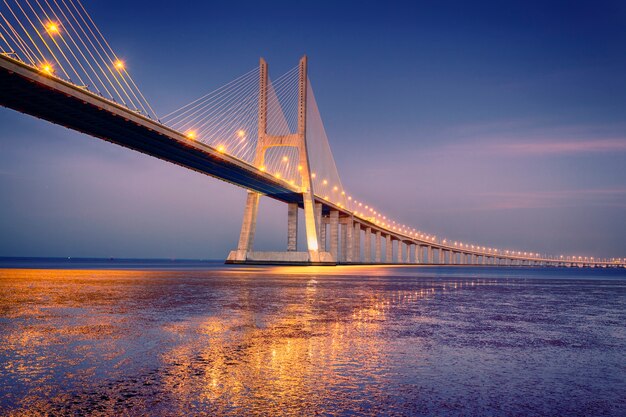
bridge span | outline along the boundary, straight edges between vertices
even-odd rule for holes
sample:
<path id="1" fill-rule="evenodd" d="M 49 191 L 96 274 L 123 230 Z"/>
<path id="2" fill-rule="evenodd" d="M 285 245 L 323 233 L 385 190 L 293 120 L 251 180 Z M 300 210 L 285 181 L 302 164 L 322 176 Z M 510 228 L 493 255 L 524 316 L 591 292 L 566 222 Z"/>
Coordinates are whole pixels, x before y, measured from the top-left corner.
<path id="1" fill-rule="evenodd" d="M 624 266 L 619 260 L 600 260 L 578 257 L 550 257 L 526 253 L 471 246 L 420 235 L 394 227 L 381 226 L 374 216 L 356 213 L 313 192 L 311 196 L 314 236 L 307 236 L 307 242 L 314 241 L 304 252 L 297 251 L 298 215 L 299 209 L 305 209 L 307 189 L 290 183 L 250 163 L 230 155 L 222 150 L 192 139 L 186 135 L 162 123 L 62 79 L 43 72 L 7 55 L 0 55 L 0 105 L 81 132 L 225 181 L 248 190 L 248 204 L 238 248 L 229 255 L 228 263 L 368 264 L 424 264 L 520 266 L 530 265 L 613 267 Z M 256 214 L 249 211 L 258 209 L 258 198 L 263 195 L 288 204 L 288 246 L 285 252 L 256 252 L 253 247 Z M 300 76 L 300 83 L 306 83 L 306 58 Z M 302 96 L 300 106 L 305 106 L 306 102 Z M 261 102 L 267 98 L 260 97 Z"/>

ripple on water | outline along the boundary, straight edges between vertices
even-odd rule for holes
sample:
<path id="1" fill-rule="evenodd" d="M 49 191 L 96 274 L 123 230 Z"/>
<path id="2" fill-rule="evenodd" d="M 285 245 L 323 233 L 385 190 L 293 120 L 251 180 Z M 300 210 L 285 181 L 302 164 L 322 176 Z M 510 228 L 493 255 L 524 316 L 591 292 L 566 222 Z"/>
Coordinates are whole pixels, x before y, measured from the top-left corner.
<path id="1" fill-rule="evenodd" d="M 624 353 L 626 349 L 626 278 L 587 279 L 576 270 L 576 280 L 563 279 L 562 271 L 529 272 L 533 276 L 493 269 L 345 268 L 308 269 L 295 268 L 216 268 L 203 271 L 130 271 L 0 270 L 0 414 L 19 415 L 335 415 L 525 415 L 626 416 Z"/>

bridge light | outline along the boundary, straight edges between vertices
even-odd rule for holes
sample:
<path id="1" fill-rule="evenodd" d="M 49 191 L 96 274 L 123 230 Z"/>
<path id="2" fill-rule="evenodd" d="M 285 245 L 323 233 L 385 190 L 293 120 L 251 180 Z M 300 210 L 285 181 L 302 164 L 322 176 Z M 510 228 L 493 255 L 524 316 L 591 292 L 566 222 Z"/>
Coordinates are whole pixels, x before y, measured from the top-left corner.
<path id="1" fill-rule="evenodd" d="M 275 175 L 275 177 L 279 179 L 281 178 L 281 174 L 280 172 L 276 172 Z"/>
<path id="2" fill-rule="evenodd" d="M 316 173 L 314 172 L 311 173 L 311 178 L 316 178 Z"/>
<path id="3" fill-rule="evenodd" d="M 119 59 L 114 62 L 114 67 L 118 70 L 123 70 L 125 67 L 125 65 L 123 61 Z"/>
<path id="4" fill-rule="evenodd" d="M 259 168 L 261 172 L 265 172 L 266 170 L 265 166 L 262 166 Z"/>
<path id="5" fill-rule="evenodd" d="M 47 63 L 43 63 L 41 67 L 41 71 L 47 74 L 51 74 L 55 71 L 54 70 L 51 64 Z"/>
<path id="6" fill-rule="evenodd" d="M 245 131 L 242 129 L 241 129 L 237 131 L 237 136 L 240 138 L 244 138 L 245 134 Z"/>
<path id="7" fill-rule="evenodd" d="M 333 191 L 337 191 L 338 189 L 337 185 L 336 187 L 335 185 L 333 188 Z"/>
<path id="8" fill-rule="evenodd" d="M 185 136 L 190 139 L 195 139 L 196 135 L 196 132 L 192 130 L 186 132 Z"/>
<path id="9" fill-rule="evenodd" d="M 303 169 L 302 165 L 298 165 L 298 171 L 301 171 Z"/>
<path id="10" fill-rule="evenodd" d="M 57 23 L 53 22 L 48 22 L 46 25 L 46 29 L 51 35 L 58 34 L 59 32 L 59 28 Z"/>
<path id="11" fill-rule="evenodd" d="M 225 152 L 225 146 L 223 145 L 219 145 L 217 148 L 218 152 L 223 153 Z"/>
<path id="12" fill-rule="evenodd" d="M 283 156 L 282 159 L 283 162 L 288 162 L 289 158 L 287 156 Z"/>
<path id="13" fill-rule="evenodd" d="M 324 186 L 325 185 L 329 184 L 328 183 L 328 182 L 325 178 L 323 181 Z"/>

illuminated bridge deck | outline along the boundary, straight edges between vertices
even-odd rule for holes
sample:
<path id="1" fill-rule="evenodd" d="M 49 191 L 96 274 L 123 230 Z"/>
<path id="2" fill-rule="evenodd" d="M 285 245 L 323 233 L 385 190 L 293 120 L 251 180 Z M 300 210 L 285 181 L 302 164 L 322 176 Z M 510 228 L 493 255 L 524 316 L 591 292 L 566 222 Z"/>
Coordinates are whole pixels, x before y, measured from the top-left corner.
<path id="1" fill-rule="evenodd" d="M 57 78 L 44 75 L 21 63 L 5 56 L 0 55 L 0 105 L 43 119 L 48 121 L 164 160 L 263 194 L 281 201 L 302 203 L 302 196 L 297 188 L 266 173 L 245 162 L 222 153 L 204 144 L 189 140 L 183 135 L 158 122 L 154 121 L 115 103 Z"/>

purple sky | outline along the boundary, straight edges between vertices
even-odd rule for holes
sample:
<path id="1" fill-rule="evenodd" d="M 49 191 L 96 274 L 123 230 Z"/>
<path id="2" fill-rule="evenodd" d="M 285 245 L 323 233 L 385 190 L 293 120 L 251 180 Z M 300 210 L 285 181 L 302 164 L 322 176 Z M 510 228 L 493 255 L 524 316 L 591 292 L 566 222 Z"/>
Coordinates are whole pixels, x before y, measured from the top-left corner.
<path id="1" fill-rule="evenodd" d="M 304 52 L 310 57 L 310 77 L 345 189 L 398 220 L 439 236 L 503 248 L 599 257 L 626 256 L 626 7 L 622 1 L 583 2 L 429 2 L 417 8 L 409 3 L 320 3 L 314 7 L 291 3 L 198 5 L 112 1 L 84 3 L 157 112 L 162 115 L 250 70 L 263 55 L 276 76 L 294 66 Z M 222 258 L 236 245 L 245 199 L 245 190 L 6 109 L 0 109 L 0 256 L 77 256 Z M 286 206 L 264 199 L 256 244 L 259 249 L 283 249 L 286 241 Z"/>

